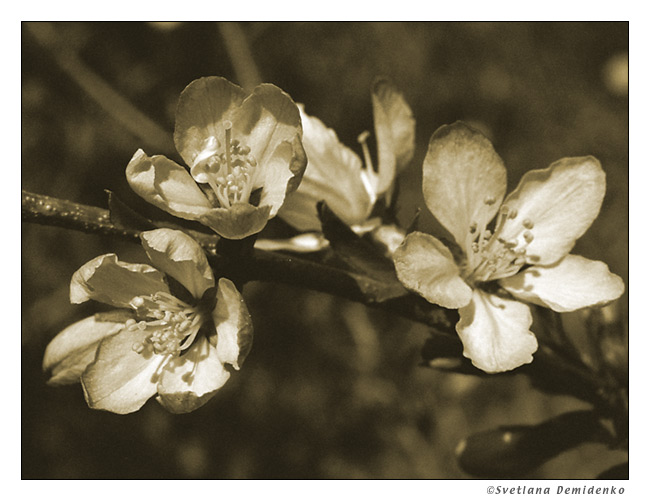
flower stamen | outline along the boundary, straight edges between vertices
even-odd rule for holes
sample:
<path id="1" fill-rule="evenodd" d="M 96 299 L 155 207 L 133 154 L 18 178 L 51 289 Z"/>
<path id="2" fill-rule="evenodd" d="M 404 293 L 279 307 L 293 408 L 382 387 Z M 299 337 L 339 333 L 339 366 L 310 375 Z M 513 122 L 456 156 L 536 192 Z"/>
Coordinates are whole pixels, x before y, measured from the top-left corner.
<path id="1" fill-rule="evenodd" d="M 534 224 L 530 219 L 525 219 L 521 224 L 521 231 L 513 238 L 505 239 L 503 235 L 506 222 L 516 219 L 518 214 L 516 210 L 504 205 L 499 209 L 493 233 L 486 229 L 477 232 L 477 223 L 471 223 L 469 234 L 471 241 L 471 254 L 468 258 L 463 275 L 466 281 L 471 284 L 493 280 L 513 275 L 527 262 L 527 247 L 534 241 L 534 235 L 532 231 Z M 487 206 L 492 201 L 492 197 L 486 197 L 484 202 Z"/>
<path id="2" fill-rule="evenodd" d="M 139 321 L 130 318 L 125 324 L 127 329 L 131 331 L 145 331 L 149 333 L 142 342 L 133 343 L 132 349 L 137 353 L 142 353 L 148 345 L 152 347 L 155 354 L 177 355 L 192 344 L 197 335 L 203 320 L 202 315 L 198 309 L 189 305 L 169 294 L 164 292 L 159 292 L 150 296 L 140 296 L 133 299 L 132 304 L 141 305 L 136 310 L 138 315 L 146 318 Z"/>
<path id="3" fill-rule="evenodd" d="M 365 167 L 370 170 L 375 171 L 371 158 L 371 157 L 367 143 L 367 141 L 370 135 L 370 131 L 365 131 L 358 135 L 357 141 L 361 145 L 364 158 Z"/>
<path id="4" fill-rule="evenodd" d="M 223 146 L 216 137 L 211 136 L 204 141 L 204 148 L 197 156 L 190 170 L 191 174 L 197 183 L 208 185 L 217 199 L 213 201 L 220 207 L 229 208 L 235 203 L 248 202 L 256 181 L 255 170 L 257 162 L 249 146 L 241 144 L 240 140 L 232 138 L 232 123 L 226 119 L 223 124 L 225 135 L 225 142 Z"/>

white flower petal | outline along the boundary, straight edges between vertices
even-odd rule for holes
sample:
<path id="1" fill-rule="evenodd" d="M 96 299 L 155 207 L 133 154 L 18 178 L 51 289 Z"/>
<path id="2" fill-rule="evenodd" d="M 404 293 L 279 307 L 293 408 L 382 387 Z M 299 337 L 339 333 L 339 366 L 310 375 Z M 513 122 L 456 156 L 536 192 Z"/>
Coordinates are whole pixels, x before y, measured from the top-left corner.
<path id="1" fill-rule="evenodd" d="M 94 315 L 74 323 L 63 330 L 49 343 L 45 351 L 43 362 L 43 371 L 51 371 L 51 377 L 47 383 L 51 385 L 60 385 L 74 383 L 78 383 L 81 375 L 88 365 L 94 361 L 98 345 L 101 340 L 117 333 L 124 327 L 124 322 L 133 316 L 129 313 L 120 309 L 114 312 Z"/>
<path id="2" fill-rule="evenodd" d="M 431 235 L 418 232 L 413 232 L 407 236 L 403 243 L 393 254 L 393 258 L 398 279 L 407 288 L 423 296 L 428 302 L 448 308 L 458 308 L 468 304 L 472 296 L 472 290 L 463 280 L 451 253 L 444 244 Z"/>
<path id="3" fill-rule="evenodd" d="M 253 338 L 253 330 L 252 321 L 243 298 L 233 283 L 225 278 L 221 278 L 218 283 L 216 307 L 213 311 L 213 318 L 216 329 L 216 336 L 212 336 L 210 340 L 212 344 L 216 346 L 218 356 L 222 363 L 228 363 L 238 370 L 251 349 Z"/>
<path id="4" fill-rule="evenodd" d="M 460 319 L 456 328 L 464 347 L 464 355 L 471 360 L 474 365 L 485 372 L 492 373 L 507 371 L 531 362 L 538 345 L 535 336 L 529 329 L 532 323 L 532 315 L 528 306 L 519 302 L 501 298 L 475 289 L 470 304 L 460 309 Z"/>
<path id="5" fill-rule="evenodd" d="M 163 156 L 158 155 L 151 157 L 147 156 L 142 150 L 138 150 L 129 163 L 126 170 L 127 181 L 134 192 L 151 204 L 173 215 L 184 219 L 195 220 L 212 207 L 208 199 L 185 168 Z"/>
<path id="6" fill-rule="evenodd" d="M 329 246 L 329 242 L 319 233 L 303 233 L 287 239 L 256 239 L 254 248 L 267 251 L 289 251 L 299 253 L 306 253 L 317 252 Z"/>
<path id="7" fill-rule="evenodd" d="M 573 311 L 581 308 L 602 305 L 615 300 L 624 293 L 624 285 L 622 279 L 618 276 L 610 272 L 606 264 L 599 261 L 593 261 L 577 255 L 568 255 L 557 264 L 549 267 L 533 266 L 511 277 L 501 280 L 500 284 L 513 295 L 523 300 L 548 307 L 558 312 L 564 312 Z"/>
<path id="8" fill-rule="evenodd" d="M 141 238 L 144 249 L 154 265 L 175 279 L 189 291 L 195 298 L 200 299 L 205 291 L 215 285 L 213 273 L 202 247 L 192 238 L 181 231 L 169 229 L 157 229 L 141 233 Z"/>
<path id="9" fill-rule="evenodd" d="M 513 219 L 508 219 L 501 236 L 507 240 L 513 240 L 523 233 L 525 224 L 531 225 L 530 233 L 534 238 L 527 248 L 526 258 L 529 263 L 542 265 L 554 263 L 566 255 L 574 245 L 576 240 L 583 235 L 598 215 L 605 192 L 606 185 L 605 174 L 596 158 L 590 157 L 563 158 L 545 169 L 528 171 L 522 178 L 517 189 L 510 194 L 504 202 L 504 206 L 516 211 L 517 217 Z"/>
<path id="10" fill-rule="evenodd" d="M 271 206 L 254 206 L 248 203 L 239 202 L 232 204 L 230 208 L 215 208 L 206 212 L 197 220 L 210 228 L 222 237 L 227 239 L 238 240 L 260 232 L 266 225 L 270 216 Z"/>
<path id="11" fill-rule="evenodd" d="M 185 413 L 193 411 L 205 404 L 229 379 L 230 374 L 224 367 L 217 354 L 217 349 L 212 346 L 205 337 L 200 336 L 182 357 L 173 357 L 165 367 L 158 388 L 158 402 L 171 412 L 176 413 Z"/>
<path id="12" fill-rule="evenodd" d="M 477 131 L 460 122 L 441 127 L 432 135 L 423 165 L 423 193 L 428 208 L 437 219 L 453 236 L 467 254 L 470 250 L 470 227 L 476 225 L 479 231 L 489 223 L 498 211 L 506 189 L 506 171 L 502 161 L 487 138 Z"/>
<path id="13" fill-rule="evenodd" d="M 334 130 L 329 128 L 320 120 L 305 113 L 303 108 L 299 106 L 303 127 L 303 145 L 309 162 L 297 191 L 288 196 L 279 212 L 280 217 L 300 231 L 315 231 L 321 229 L 316 207 L 317 202 L 324 200 L 333 211 L 349 226 L 362 223 L 370 214 L 373 202 L 362 180 L 362 163 L 358 155 L 340 142 Z"/>
<path id="14" fill-rule="evenodd" d="M 225 141 L 225 132 L 224 121 L 232 122 L 234 115 L 246 96 L 246 91 L 222 77 L 211 76 L 197 79 L 193 81 L 181 92 L 176 111 L 174 141 L 178 151 L 187 165 L 192 166 L 197 156 L 201 153 L 210 137 L 216 138 L 223 145 Z"/>
<path id="15" fill-rule="evenodd" d="M 374 82 L 372 94 L 373 114 L 378 153 L 378 177 L 376 190 L 378 195 L 388 192 L 394 181 L 397 172 L 407 165 L 413 157 L 415 145 L 415 120 L 409 106 L 400 92 L 390 83 L 383 78 Z"/>
<path id="16" fill-rule="evenodd" d="M 156 394 L 160 373 L 168 357 L 167 355 L 156 355 L 153 351 L 150 343 L 145 342 L 145 338 L 152 333 L 148 331 L 123 329 L 116 335 L 106 338 L 100 343 L 95 360 L 82 375 L 81 380 L 87 403 L 91 408 L 105 410 L 119 414 L 126 414 L 139 410 L 149 398 Z M 139 354 L 133 349 L 136 344 L 144 345 L 144 350 Z"/>
<path id="17" fill-rule="evenodd" d="M 156 269 L 148 265 L 126 263 L 118 260 L 116 254 L 106 254 L 95 258 L 84 265 L 72 275 L 70 289 L 70 299 L 72 303 L 78 304 L 91 299 L 122 308 L 129 308 L 131 300 L 136 296 L 149 295 L 159 292 L 170 292 L 164 280 L 164 275 Z"/>
<path id="18" fill-rule="evenodd" d="M 285 141 L 277 145 L 275 149 L 267 158 L 262 170 L 257 174 L 256 183 L 262 190 L 258 206 L 271 206 L 269 218 L 275 217 L 285 201 L 288 193 L 295 191 L 302 176 L 302 171 L 306 164 L 306 157 L 299 138 L 296 134 L 292 143 Z"/>

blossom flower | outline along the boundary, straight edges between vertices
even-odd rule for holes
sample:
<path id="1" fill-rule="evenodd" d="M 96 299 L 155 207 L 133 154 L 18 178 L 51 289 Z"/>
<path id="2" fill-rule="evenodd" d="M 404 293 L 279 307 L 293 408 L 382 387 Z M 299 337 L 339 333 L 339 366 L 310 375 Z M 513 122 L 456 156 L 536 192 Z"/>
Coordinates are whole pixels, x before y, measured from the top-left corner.
<path id="1" fill-rule="evenodd" d="M 189 171 L 168 158 L 158 155 L 151 157 L 138 149 L 125 170 L 127 179 L 132 189 L 145 200 L 177 217 L 199 221 L 227 239 L 241 239 L 261 231 L 283 204 L 286 194 L 296 189 L 306 165 L 306 158 L 301 142 L 302 130 L 299 112 L 291 98 L 276 86 L 269 84 L 260 84 L 248 97 L 243 89 L 221 77 L 204 77 L 190 83 L 181 93 L 176 113 L 174 140 L 178 152 L 189 167 Z"/>
<path id="2" fill-rule="evenodd" d="M 605 173 L 594 157 L 562 158 L 545 169 L 528 171 L 522 178 L 518 186 L 502 203 L 506 188 L 506 169 L 488 139 L 478 132 L 459 122 L 439 129 L 432 136 L 423 165 L 423 192 L 427 207 L 453 237 L 462 252 L 456 257 L 438 238 L 419 232 L 410 233 L 394 255 L 397 276 L 405 286 L 421 295 L 430 302 L 446 308 L 458 308 L 461 316 L 456 328 L 464 347 L 464 354 L 479 368 L 487 372 L 507 371 L 530 362 L 538 343 L 530 329 L 532 318 L 530 308 L 523 301 L 537 304 L 561 313 L 604 304 L 619 297 L 624 291 L 623 281 L 603 263 L 569 253 L 577 239 L 582 236 L 597 216 L 605 193 Z M 488 230 L 488 224 L 496 217 L 494 225 Z"/>
<path id="3" fill-rule="evenodd" d="M 81 382 L 89 407 L 123 414 L 138 411 L 152 395 L 168 410 L 175 413 L 191 412 L 207 402 L 230 377 L 226 364 L 239 369 L 252 344 L 252 324 L 242 297 L 230 280 L 221 277 L 216 285 L 213 273 L 199 244 L 183 232 L 169 229 L 159 229 L 141 233 L 142 245 L 154 266 L 121 262 L 114 254 L 102 255 L 86 263 L 71 277 L 70 302 L 77 304 L 93 299 L 117 308 L 109 312 L 88 317 L 66 328 L 51 341 L 44 354 L 43 368 L 53 374 L 48 383 L 55 385 Z"/>
<path id="4" fill-rule="evenodd" d="M 391 198 L 395 177 L 412 159 L 414 148 L 415 122 L 410 108 L 401 94 L 387 80 L 381 79 L 373 83 L 372 98 L 375 134 L 377 141 L 377 169 L 373 166 L 367 142 L 368 132 L 363 133 L 358 137 L 362 147 L 365 164 L 357 154 L 340 142 L 334 130 L 329 128 L 320 120 L 305 113 L 304 107 L 300 106 L 303 128 L 303 143 L 308 159 L 308 164 L 300 186 L 287 199 L 279 212 L 279 216 L 301 232 L 319 232 L 321 228 L 316 207 L 317 202 L 324 200 L 332 211 L 349 226 L 359 233 L 364 233 L 379 227 L 380 218 L 370 218 L 376 202 L 383 197 Z"/>

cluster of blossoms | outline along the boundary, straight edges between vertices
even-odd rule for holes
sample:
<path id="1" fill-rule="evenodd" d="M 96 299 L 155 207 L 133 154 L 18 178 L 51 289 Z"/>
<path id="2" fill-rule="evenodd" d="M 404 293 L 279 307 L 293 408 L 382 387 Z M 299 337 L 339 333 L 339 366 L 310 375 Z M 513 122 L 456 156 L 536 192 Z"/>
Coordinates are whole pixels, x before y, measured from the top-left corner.
<path id="1" fill-rule="evenodd" d="M 260 84 L 250 95 L 221 77 L 204 77 L 189 84 L 179 98 L 173 142 L 188 168 L 162 156 L 136 151 L 125 172 L 131 188 L 145 200 L 175 216 L 204 224 L 224 239 L 239 240 L 259 233 L 277 214 L 302 234 L 288 241 L 257 240 L 258 247 L 306 252 L 325 247 L 316 207 L 321 200 L 358 235 L 370 233 L 391 255 L 401 284 L 439 306 L 460 310 L 460 320 L 455 327 L 465 348 L 464 355 L 485 372 L 507 371 L 529 362 L 537 348 L 529 302 L 561 312 L 605 304 L 623 294 L 623 282 L 602 263 L 568 253 L 597 216 L 605 193 L 605 174 L 593 157 L 565 158 L 543 170 L 528 171 L 515 191 L 505 198 L 506 170 L 487 138 L 462 123 L 441 127 L 431 138 L 423 166 L 423 191 L 427 207 L 458 244 L 450 249 L 436 237 L 416 231 L 409 233 L 376 215 L 377 203 L 392 204 L 396 176 L 409 164 L 414 154 L 415 120 L 401 93 L 385 80 L 378 80 L 371 91 L 377 149 L 376 169 L 366 143 L 368 132 L 359 135 L 364 160 L 340 142 L 335 133 L 274 85 Z M 58 334 L 46 349 L 44 368 L 52 373 L 50 384 L 81 383 L 89 406 L 122 414 L 136 411 L 153 395 L 170 412 L 189 412 L 205 404 L 230 377 L 230 368 L 239 369 L 252 344 L 252 322 L 241 294 L 228 278 L 215 279 L 202 247 L 186 233 L 168 228 L 140 233 L 143 247 L 152 265 L 123 263 L 113 253 L 100 256 L 81 267 L 72 278 L 70 296 L 72 304 L 94 299 L 118 309 L 79 321 Z"/>
<path id="2" fill-rule="evenodd" d="M 55 337 L 46 350 L 43 367 L 52 373 L 51 384 L 65 384 L 81 381 L 88 406 L 123 414 L 136 411 L 152 396 L 173 413 L 191 412 L 209 400 L 231 375 L 227 366 L 238 369 L 252 346 L 252 324 L 242 296 L 230 279 L 221 278 L 216 282 L 202 247 L 183 231 L 160 229 L 141 233 L 142 243 L 153 266 L 123 263 L 112 254 L 101 256 L 84 265 L 72 278 L 70 297 L 72 304 L 92 299 L 120 308 L 113 313 L 93 316 L 72 325 Z M 306 166 L 300 116 L 297 106 L 285 92 L 270 84 L 259 85 L 248 97 L 241 88 L 218 76 L 194 80 L 181 94 L 177 108 L 174 141 L 189 170 L 161 155 L 150 157 L 138 149 L 125 170 L 130 187 L 145 200 L 175 216 L 201 222 L 224 238 L 236 240 L 258 233 L 279 210 L 287 194 L 296 189 Z M 170 292 L 171 284 L 181 284 L 181 294 Z M 169 286 L 163 273 L 173 280 Z"/>

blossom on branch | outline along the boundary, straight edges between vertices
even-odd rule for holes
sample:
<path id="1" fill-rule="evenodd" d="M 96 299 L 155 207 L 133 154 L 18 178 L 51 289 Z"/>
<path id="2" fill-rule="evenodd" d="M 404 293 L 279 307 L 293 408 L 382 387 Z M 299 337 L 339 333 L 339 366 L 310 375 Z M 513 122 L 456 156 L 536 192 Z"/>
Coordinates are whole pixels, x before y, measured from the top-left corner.
<path id="1" fill-rule="evenodd" d="M 139 410 L 150 397 L 157 395 L 157 400 L 170 412 L 181 413 L 193 411 L 207 402 L 230 377 L 226 364 L 239 369 L 252 344 L 252 323 L 242 296 L 230 280 L 221 277 L 216 285 L 213 273 L 199 244 L 183 232 L 169 229 L 160 229 L 141 233 L 142 244 L 153 265 L 126 263 L 118 260 L 115 254 L 102 255 L 85 264 L 71 277 L 70 302 L 77 304 L 93 299 L 119 309 L 86 318 L 66 328 L 51 341 L 46 350 L 42 367 L 53 375 L 48 383 L 56 385 L 81 381 L 88 406 L 124 415 Z"/>
<path id="2" fill-rule="evenodd" d="M 270 219 L 277 214 L 287 194 L 295 190 L 299 184 L 307 162 L 301 141 L 302 131 L 299 111 L 290 96 L 272 84 L 260 84 L 248 97 L 243 89 L 221 77 L 204 77 L 190 83 L 181 93 L 177 107 L 174 140 L 178 152 L 189 167 L 189 171 L 172 160 L 160 155 L 150 157 L 141 150 L 137 151 L 127 166 L 126 175 L 131 188 L 145 200 L 177 217 L 199 221 L 226 239 L 241 239 L 261 231 Z"/>
<path id="3" fill-rule="evenodd" d="M 594 157 L 562 158 L 545 169 L 528 171 L 522 178 L 517 188 L 503 201 L 506 188 L 506 169 L 487 138 L 464 124 L 458 123 L 440 128 L 432 135 L 423 165 L 423 191 L 426 205 L 439 222 L 451 233 L 461 252 L 455 254 L 437 238 L 420 232 L 410 233 L 394 255 L 396 271 L 404 286 L 416 292 L 432 303 L 448 308 L 459 308 L 460 318 L 456 328 L 464 347 L 464 354 L 477 367 L 487 372 L 507 371 L 530 362 L 538 343 L 530 328 L 533 318 L 527 301 L 563 312 L 604 304 L 618 298 L 625 290 L 620 277 L 610 272 L 606 264 L 569 253 L 579 237 L 583 235 L 598 215 L 605 193 L 605 173 Z M 494 218 L 494 226 L 487 227 Z"/>
<path id="4" fill-rule="evenodd" d="M 414 153 L 415 122 L 410 108 L 399 91 L 385 79 L 379 79 L 373 84 L 372 101 L 377 152 L 377 166 L 373 164 L 367 144 L 368 132 L 363 133 L 358 137 L 362 147 L 364 161 L 349 148 L 340 142 L 335 131 L 329 128 L 320 120 L 305 113 L 304 107 L 300 106 L 303 128 L 303 145 L 308 158 L 308 164 L 302 181 L 297 190 L 288 197 L 278 215 L 292 226 L 302 232 L 318 232 L 322 229 L 316 207 L 318 202 L 324 200 L 332 211 L 344 222 L 359 234 L 374 230 L 382 224 L 380 218 L 371 218 L 376 202 L 383 198 L 389 201 L 392 197 L 396 175 L 408 165 Z"/>

